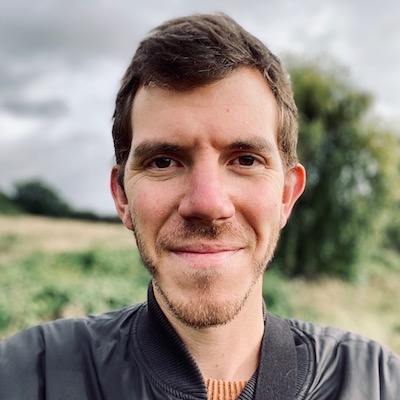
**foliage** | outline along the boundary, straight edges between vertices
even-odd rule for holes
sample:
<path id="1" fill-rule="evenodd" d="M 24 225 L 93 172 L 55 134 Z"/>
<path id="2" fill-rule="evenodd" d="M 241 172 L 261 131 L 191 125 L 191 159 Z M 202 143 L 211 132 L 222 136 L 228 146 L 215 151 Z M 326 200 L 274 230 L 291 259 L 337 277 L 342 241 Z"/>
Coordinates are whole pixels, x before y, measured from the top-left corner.
<path id="1" fill-rule="evenodd" d="M 293 306 L 291 300 L 291 295 L 287 285 L 287 282 L 280 272 L 274 269 L 273 270 L 269 270 L 265 273 L 263 283 L 263 297 L 269 311 L 274 314 L 283 317 L 291 315 L 293 311 Z"/>
<path id="2" fill-rule="evenodd" d="M 395 250 L 400 253 L 400 216 L 398 212 L 400 208 L 400 202 L 395 202 L 393 208 L 394 212 L 390 213 L 385 232 L 386 234 L 384 240 L 384 244 L 387 248 Z"/>
<path id="3" fill-rule="evenodd" d="M 117 214 L 108 216 L 106 215 L 100 215 L 92 211 L 82 210 L 84 211 L 78 210 L 76 210 L 72 209 L 69 214 L 67 218 L 74 219 L 85 221 L 100 222 L 104 222 L 120 224 L 121 220 Z"/>
<path id="4" fill-rule="evenodd" d="M 0 192 L 0 214 L 13 215 L 20 214 L 22 210 L 18 206 L 9 196 L 2 192 Z"/>
<path id="5" fill-rule="evenodd" d="M 116 223 L 121 223 L 120 218 L 116 215 L 107 216 L 99 215 L 92 211 L 82 210 L 76 210 L 67 203 L 52 186 L 39 179 L 34 179 L 21 182 L 15 184 L 14 194 L 10 197 L 0 191 L 0 214 L 16 214 L 24 212 L 30 214 L 45 216 L 65 218 L 76 219 L 88 221 L 94 221 Z"/>
<path id="6" fill-rule="evenodd" d="M 28 213 L 46 216 L 61 217 L 70 216 L 70 208 L 67 204 L 51 186 L 39 180 L 30 180 L 18 183 L 15 186 L 15 193 L 13 197 L 14 202 Z"/>
<path id="7" fill-rule="evenodd" d="M 393 250 L 400 255 L 400 215 L 398 210 L 400 209 L 400 189 L 398 183 L 400 179 L 400 157 L 398 157 L 395 164 L 393 163 L 397 173 L 393 179 L 391 183 L 391 187 L 393 191 L 393 198 L 389 206 L 386 211 L 384 223 L 385 229 L 385 234 L 383 239 L 383 243 L 384 247 L 390 251 Z M 400 135 L 399 135 L 395 144 L 393 145 L 396 149 L 396 154 L 399 155 L 400 153 Z"/>
<path id="8" fill-rule="evenodd" d="M 0 264 L 0 273 L 2 277 L 0 284 L 0 337 L 5 336 L 31 325 L 35 325 L 44 321 L 69 316 L 70 312 L 81 315 L 94 314 L 123 307 L 145 299 L 149 280 L 149 275 L 143 266 L 137 253 L 131 249 L 121 250 L 115 250 L 95 248 L 78 252 L 52 254 L 36 253 L 26 258 L 8 263 L 4 262 Z"/>
<path id="9" fill-rule="evenodd" d="M 303 64 L 293 69 L 291 73 L 296 100 L 299 110 L 299 158 L 306 167 L 308 178 L 307 186 L 288 225 L 283 231 L 274 263 L 279 265 L 286 274 L 315 277 L 326 274 L 351 279 L 357 277 L 362 256 L 366 256 L 373 245 L 379 243 L 382 217 L 390 202 L 393 179 L 398 179 L 396 144 L 396 138 L 394 134 L 366 124 L 364 118 L 368 112 L 371 99 L 367 94 L 353 88 L 343 77 L 321 68 Z"/>

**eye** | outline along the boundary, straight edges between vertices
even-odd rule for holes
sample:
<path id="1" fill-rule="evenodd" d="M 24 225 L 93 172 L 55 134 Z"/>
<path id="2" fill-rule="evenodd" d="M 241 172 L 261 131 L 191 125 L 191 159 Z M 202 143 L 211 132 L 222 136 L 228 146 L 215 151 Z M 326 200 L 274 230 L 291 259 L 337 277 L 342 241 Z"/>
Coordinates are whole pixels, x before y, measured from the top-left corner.
<path id="1" fill-rule="evenodd" d="M 176 162 L 173 158 L 167 157 L 156 157 L 158 158 L 154 158 L 148 163 L 148 167 L 158 169 L 165 169 L 176 166 L 178 165 L 177 160 Z"/>
<path id="2" fill-rule="evenodd" d="M 238 157 L 237 162 L 241 165 L 246 166 L 250 166 L 254 165 L 255 162 L 257 162 L 256 158 L 252 156 L 248 155 L 246 155 Z"/>
<path id="3" fill-rule="evenodd" d="M 152 160 L 150 164 L 151 167 L 154 167 L 160 169 L 164 169 L 170 167 L 174 162 L 175 161 L 168 157 L 159 157 L 157 158 Z"/>

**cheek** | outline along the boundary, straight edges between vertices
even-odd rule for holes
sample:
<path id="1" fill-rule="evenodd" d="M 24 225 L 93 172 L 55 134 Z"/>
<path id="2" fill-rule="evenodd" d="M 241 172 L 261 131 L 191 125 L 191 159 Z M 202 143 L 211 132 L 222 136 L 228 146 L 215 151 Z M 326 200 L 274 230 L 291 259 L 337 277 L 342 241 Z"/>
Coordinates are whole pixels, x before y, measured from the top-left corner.
<path id="1" fill-rule="evenodd" d="M 130 206 L 131 211 L 136 224 L 140 225 L 140 229 L 143 230 L 159 229 L 166 221 L 174 208 L 174 201 L 168 197 L 162 188 L 154 187 L 147 187 L 147 185 L 141 185 L 141 186 L 132 191 Z"/>
<path id="2" fill-rule="evenodd" d="M 282 211 L 282 196 L 278 190 L 267 189 L 264 187 L 245 196 L 242 196 L 241 205 L 242 213 L 248 224 L 250 224 L 255 231 L 260 240 L 262 236 L 267 235 L 273 226 L 280 224 Z"/>

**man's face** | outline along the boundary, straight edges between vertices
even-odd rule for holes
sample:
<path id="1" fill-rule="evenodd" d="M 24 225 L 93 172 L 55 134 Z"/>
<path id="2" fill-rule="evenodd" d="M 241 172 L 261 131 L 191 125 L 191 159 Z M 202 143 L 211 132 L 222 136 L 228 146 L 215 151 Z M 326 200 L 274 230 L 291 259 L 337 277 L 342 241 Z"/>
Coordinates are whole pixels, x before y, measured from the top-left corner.
<path id="1" fill-rule="evenodd" d="M 153 276 L 156 296 L 176 319 L 190 326 L 202 328 L 226 323 L 236 316 L 255 289 L 261 291 L 261 277 L 274 251 L 280 230 L 284 226 L 294 203 L 304 188 L 304 171 L 300 165 L 286 172 L 277 145 L 278 110 L 274 96 L 259 71 L 247 68 L 237 71 L 217 83 L 187 91 L 175 91 L 152 87 L 140 89 L 135 98 L 132 111 L 133 139 L 124 179 L 125 193 L 116 183 L 115 170 L 112 179 L 112 189 L 117 208 L 126 226 L 134 231 L 142 258 Z"/>

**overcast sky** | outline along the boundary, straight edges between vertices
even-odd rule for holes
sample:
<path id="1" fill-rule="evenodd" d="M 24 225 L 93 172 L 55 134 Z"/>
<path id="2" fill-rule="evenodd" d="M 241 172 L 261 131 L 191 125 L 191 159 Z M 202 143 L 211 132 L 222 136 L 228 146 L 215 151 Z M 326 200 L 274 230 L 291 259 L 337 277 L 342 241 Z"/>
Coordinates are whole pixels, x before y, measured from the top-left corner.
<path id="1" fill-rule="evenodd" d="M 0 189 L 9 193 L 15 182 L 38 177 L 53 185 L 69 203 L 78 209 L 89 209 L 102 213 L 115 213 L 108 185 L 110 168 L 113 164 L 113 147 L 111 137 L 111 117 L 119 82 L 139 42 L 151 28 L 167 19 L 195 12 L 225 11 L 268 45 L 272 51 L 282 58 L 289 54 L 305 57 L 314 56 L 331 57 L 348 69 L 351 81 L 374 96 L 376 113 L 395 127 L 400 123 L 400 0 L 282 0 L 278 1 L 258 0 L 144 0 L 68 0 L 0 0 Z"/>

